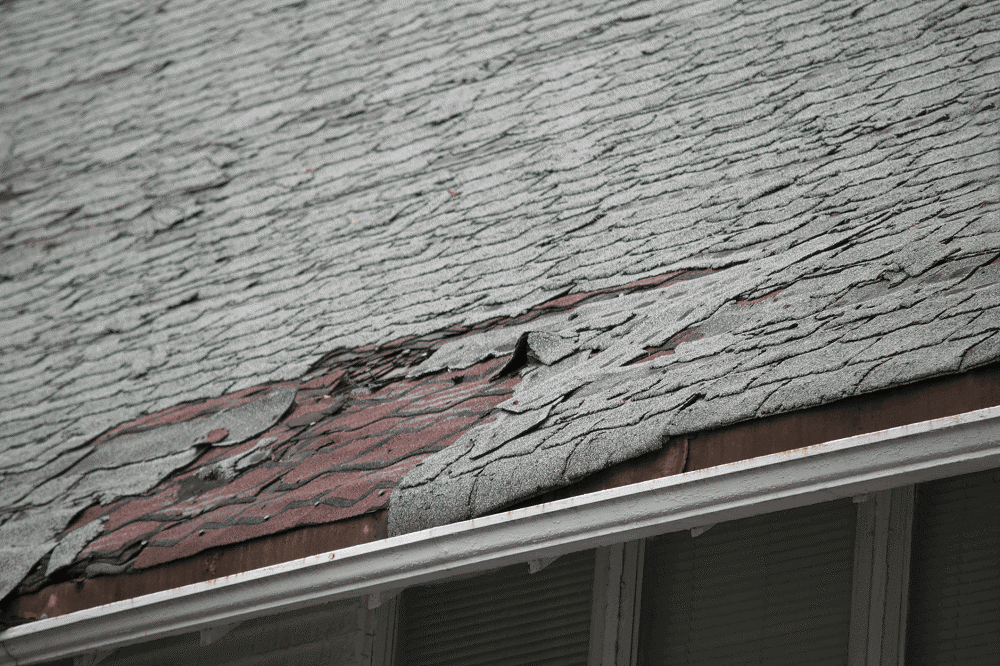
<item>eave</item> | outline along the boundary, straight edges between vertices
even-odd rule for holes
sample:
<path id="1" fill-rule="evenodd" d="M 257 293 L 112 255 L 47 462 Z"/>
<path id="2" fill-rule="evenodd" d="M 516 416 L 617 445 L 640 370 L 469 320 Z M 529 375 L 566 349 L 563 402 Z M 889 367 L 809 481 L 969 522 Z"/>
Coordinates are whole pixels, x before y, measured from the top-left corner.
<path id="1" fill-rule="evenodd" d="M 222 578 L 130 599 L 6 630 L 0 636 L 0 666 L 33 664 L 148 641 L 350 597 L 376 595 L 448 577 L 674 531 L 702 527 L 724 521 L 1000 466 L 1000 406 L 950 416 L 551 502 L 342 549 Z"/>

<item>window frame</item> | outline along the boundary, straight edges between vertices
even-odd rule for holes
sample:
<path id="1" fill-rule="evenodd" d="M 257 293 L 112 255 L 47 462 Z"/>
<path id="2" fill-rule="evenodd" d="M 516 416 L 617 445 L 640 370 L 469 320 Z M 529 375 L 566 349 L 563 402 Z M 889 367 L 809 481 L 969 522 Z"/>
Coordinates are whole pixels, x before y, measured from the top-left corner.
<path id="1" fill-rule="evenodd" d="M 915 493 L 913 484 L 853 497 L 857 507 L 855 547 L 852 580 L 851 618 L 848 649 L 848 666 L 902 666 L 905 653 L 907 602 Z M 635 666 L 637 657 L 645 547 L 645 538 L 598 549 L 599 570 L 595 573 L 594 605 L 589 666 Z M 693 537 L 697 537 L 713 525 L 690 528 Z"/>

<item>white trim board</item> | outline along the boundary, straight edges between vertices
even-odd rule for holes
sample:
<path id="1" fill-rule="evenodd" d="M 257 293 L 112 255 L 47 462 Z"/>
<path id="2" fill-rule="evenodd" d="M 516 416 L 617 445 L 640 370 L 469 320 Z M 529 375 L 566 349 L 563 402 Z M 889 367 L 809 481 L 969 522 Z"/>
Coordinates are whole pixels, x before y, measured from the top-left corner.
<path id="1" fill-rule="evenodd" d="M 1000 466 L 1000 406 L 959 415 L 933 420 L 574 497 L 412 533 L 131 599 L 15 627 L 0 633 L 0 666 L 27 665 L 123 646 L 341 599 L 407 587 L 445 578 L 706 525 Z"/>
<path id="2" fill-rule="evenodd" d="M 645 540 L 635 540 L 596 549 L 589 655 L 588 666 L 635 666 L 637 654 L 638 624 L 638 615 L 640 607 Z"/>
<path id="3" fill-rule="evenodd" d="M 858 505 L 848 666 L 902 666 L 905 649 L 906 623 L 915 486 L 907 485 L 856 498 Z"/>

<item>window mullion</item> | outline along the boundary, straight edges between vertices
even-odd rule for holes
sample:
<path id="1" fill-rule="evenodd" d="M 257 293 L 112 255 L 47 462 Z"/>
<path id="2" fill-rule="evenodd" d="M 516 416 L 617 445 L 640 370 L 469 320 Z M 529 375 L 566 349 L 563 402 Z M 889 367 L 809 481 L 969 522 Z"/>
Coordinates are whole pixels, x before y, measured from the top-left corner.
<path id="1" fill-rule="evenodd" d="M 638 631 L 638 615 L 641 595 L 644 540 L 638 540 L 597 549 L 593 593 L 591 632 L 588 666 L 632 666 L 636 663 Z"/>
<path id="2" fill-rule="evenodd" d="M 399 617 L 399 595 L 382 594 L 369 596 L 368 608 L 363 611 L 365 618 L 365 630 L 363 636 L 365 642 L 361 660 L 361 666 L 393 666 L 395 659 L 395 648 Z"/>
<path id="3" fill-rule="evenodd" d="M 908 590 L 909 565 L 915 488 L 911 485 L 856 498 L 858 508 L 848 666 L 876 666 L 885 665 L 902 666 L 903 661 Z"/>

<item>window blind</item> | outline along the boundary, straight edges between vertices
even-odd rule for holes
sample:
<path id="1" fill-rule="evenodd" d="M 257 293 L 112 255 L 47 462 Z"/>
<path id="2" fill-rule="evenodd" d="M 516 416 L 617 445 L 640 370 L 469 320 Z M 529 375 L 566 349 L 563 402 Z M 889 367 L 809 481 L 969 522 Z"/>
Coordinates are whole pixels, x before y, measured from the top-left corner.
<path id="1" fill-rule="evenodd" d="M 640 622 L 639 665 L 792 665 L 846 664 L 850 621 L 856 508 L 848 499 L 718 524 L 694 538 L 688 530 L 647 540 Z"/>
<path id="2" fill-rule="evenodd" d="M 592 589 L 594 574 L 594 554 L 593 550 L 560 557 L 536 574 L 529 574 L 527 564 L 513 565 L 490 573 L 406 590 L 401 598 L 401 630 L 396 663 L 402 666 L 486 666 L 514 666 L 534 664 L 586 666 L 591 618 Z"/>
<path id="3" fill-rule="evenodd" d="M 971 666 L 995 666 L 1000 663 L 1000 469 L 943 479 L 918 486 L 911 556 L 907 648 L 907 666 L 918 666 L 956 663 Z"/>

